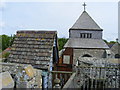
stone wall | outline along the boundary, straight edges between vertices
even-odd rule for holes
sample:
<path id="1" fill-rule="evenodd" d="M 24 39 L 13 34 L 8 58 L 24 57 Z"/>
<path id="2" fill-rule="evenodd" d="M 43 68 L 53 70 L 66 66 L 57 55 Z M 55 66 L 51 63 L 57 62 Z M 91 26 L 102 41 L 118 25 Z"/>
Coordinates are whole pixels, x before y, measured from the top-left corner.
<path id="1" fill-rule="evenodd" d="M 88 57 L 80 58 L 82 57 L 78 58 L 78 63 L 75 68 L 76 68 L 76 78 L 75 76 L 76 81 L 75 79 L 76 83 L 75 81 L 76 88 L 87 88 L 85 87 L 90 88 L 101 88 L 101 89 L 102 90 L 102 88 L 116 88 L 120 88 L 120 70 L 119 72 L 120 67 L 119 66 L 120 64 L 118 59 L 106 59 L 100 58 L 90 57 L 92 58 Z"/>
<path id="2" fill-rule="evenodd" d="M 42 88 L 42 75 L 41 77 L 42 73 L 41 75 L 42 71 L 41 70 L 35 69 L 30 65 L 23 64 L 9 63 L 0 63 L 0 67 L 3 67 L 1 68 L 0 69 L 0 73 L 7 72 L 9 72 L 12 77 L 14 81 L 14 86 L 15 84 L 14 88 Z"/>
<path id="3" fill-rule="evenodd" d="M 105 56 L 105 50 L 103 49 L 74 49 L 73 52 L 74 53 L 73 58 L 73 64 L 75 64 L 76 59 L 83 56 L 83 55 L 87 54 L 93 57 L 104 58 Z"/>
<path id="4" fill-rule="evenodd" d="M 15 84 L 13 79 L 8 71 L 6 72 L 4 72 L 0 73 L 0 90 L 3 88 L 14 88 L 14 86 Z"/>
<path id="5" fill-rule="evenodd" d="M 112 88 L 116 89 L 120 88 L 120 70 L 119 72 L 120 66 L 119 68 L 120 63 L 118 59 L 107 58 L 103 58 L 89 57 L 80 57 L 77 59 L 77 63 L 75 67 L 75 73 L 74 77 L 71 76 L 65 85 L 64 84 L 63 90 L 66 89 L 74 88 L 78 88 L 82 90 L 86 89 L 87 88 L 93 89 L 97 90 L 99 88 L 101 90 L 108 88 Z"/>

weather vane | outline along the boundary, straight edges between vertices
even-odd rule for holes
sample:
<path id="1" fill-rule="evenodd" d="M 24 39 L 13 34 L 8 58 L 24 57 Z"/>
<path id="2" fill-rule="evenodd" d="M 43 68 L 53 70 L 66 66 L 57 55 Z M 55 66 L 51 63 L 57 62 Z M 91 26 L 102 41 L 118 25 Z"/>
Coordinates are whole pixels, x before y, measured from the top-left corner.
<path id="1" fill-rule="evenodd" d="M 85 8 L 87 5 L 85 3 L 85 1 L 83 5 L 84 6 L 84 10 L 85 12 Z"/>

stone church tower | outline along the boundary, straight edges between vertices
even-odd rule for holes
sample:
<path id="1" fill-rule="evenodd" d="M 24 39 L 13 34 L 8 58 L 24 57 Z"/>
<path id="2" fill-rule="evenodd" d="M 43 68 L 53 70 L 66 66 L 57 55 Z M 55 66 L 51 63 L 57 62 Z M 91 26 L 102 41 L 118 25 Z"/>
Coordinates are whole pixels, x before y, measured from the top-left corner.
<path id="1" fill-rule="evenodd" d="M 97 24 L 89 15 L 86 11 L 83 11 L 83 12 L 76 22 L 75 23 L 69 30 L 69 37 L 72 38 L 85 38 L 98 39 L 102 39 L 102 31 L 103 31 Z"/>
<path id="2" fill-rule="evenodd" d="M 90 16 L 85 10 L 85 6 L 84 9 L 84 10 L 80 16 L 74 24 L 69 30 L 69 39 L 65 45 L 65 47 L 64 45 L 65 51 L 63 53 L 61 61 L 63 66 L 66 66 L 68 69 L 68 65 L 69 66 L 75 65 L 75 63 L 77 59 L 77 58 L 82 57 L 92 57 L 103 58 L 107 58 L 107 53 L 108 55 L 107 51 L 109 51 L 109 47 L 108 46 L 104 41 L 102 38 L 102 33 L 103 29 L 101 29 L 98 25 Z"/>

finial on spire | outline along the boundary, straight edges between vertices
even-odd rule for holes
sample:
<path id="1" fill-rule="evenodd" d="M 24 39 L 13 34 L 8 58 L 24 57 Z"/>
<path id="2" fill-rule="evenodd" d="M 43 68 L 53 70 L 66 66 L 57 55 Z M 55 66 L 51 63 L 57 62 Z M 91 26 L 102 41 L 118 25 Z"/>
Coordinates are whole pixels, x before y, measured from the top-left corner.
<path id="1" fill-rule="evenodd" d="M 85 2 L 84 1 L 83 7 L 84 5 L 84 12 L 85 10 L 86 5 L 87 6 Z"/>

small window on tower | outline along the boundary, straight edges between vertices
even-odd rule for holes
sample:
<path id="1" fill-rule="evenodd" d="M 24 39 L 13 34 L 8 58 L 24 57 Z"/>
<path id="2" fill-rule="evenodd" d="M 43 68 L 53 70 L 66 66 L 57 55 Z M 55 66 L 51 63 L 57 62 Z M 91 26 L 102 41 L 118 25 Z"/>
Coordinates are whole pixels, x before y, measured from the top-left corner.
<path id="1" fill-rule="evenodd" d="M 92 38 L 92 34 L 90 33 L 80 33 L 80 38 Z"/>
<path id="2" fill-rule="evenodd" d="M 89 33 L 87 33 L 87 38 L 89 38 Z"/>
<path id="3" fill-rule="evenodd" d="M 90 32 L 90 38 L 92 38 L 92 34 Z"/>
<path id="4" fill-rule="evenodd" d="M 81 34 L 80 32 L 80 38 L 84 37 L 83 36 L 82 32 Z"/>
<path id="5" fill-rule="evenodd" d="M 84 37 L 82 38 L 87 38 L 85 37 L 87 35 L 84 34 L 83 33 Z"/>

